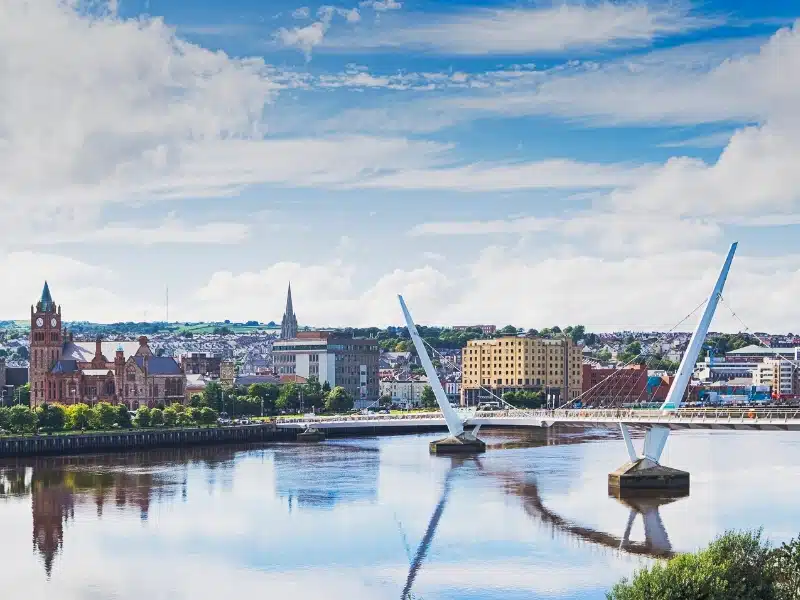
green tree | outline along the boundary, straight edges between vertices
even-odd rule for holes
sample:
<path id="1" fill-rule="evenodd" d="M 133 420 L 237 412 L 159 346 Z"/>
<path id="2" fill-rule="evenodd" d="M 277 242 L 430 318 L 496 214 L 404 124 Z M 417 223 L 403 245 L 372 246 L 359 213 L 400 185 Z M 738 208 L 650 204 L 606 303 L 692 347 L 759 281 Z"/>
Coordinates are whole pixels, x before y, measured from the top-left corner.
<path id="1" fill-rule="evenodd" d="M 68 429 L 75 430 L 84 430 L 89 428 L 90 414 L 91 410 L 89 406 L 84 403 L 77 403 L 68 406 L 66 410 L 66 425 Z"/>
<path id="2" fill-rule="evenodd" d="M 10 409 L 7 407 L 0 407 L 0 430 L 5 430 L 9 429 L 9 413 Z"/>
<path id="3" fill-rule="evenodd" d="M 312 375 L 302 387 L 303 399 L 303 403 L 306 408 L 312 407 L 318 410 L 322 408 L 324 404 L 326 394 L 322 391 L 322 387 L 317 377 Z"/>
<path id="4" fill-rule="evenodd" d="M 585 326 L 581 325 L 578 325 L 571 328 L 569 334 L 573 342 L 574 343 L 578 343 L 580 340 L 585 338 Z"/>
<path id="5" fill-rule="evenodd" d="M 59 431 L 63 430 L 66 422 L 66 412 L 65 407 L 59 404 L 42 403 L 36 410 L 38 421 L 40 427 L 50 431 Z"/>
<path id="6" fill-rule="evenodd" d="M 611 360 L 612 356 L 611 352 L 607 349 L 604 349 L 597 353 L 597 359 L 603 362 L 607 362 Z"/>
<path id="7" fill-rule="evenodd" d="M 204 404 L 220 412 L 222 411 L 223 397 L 223 391 L 222 386 L 217 382 L 213 381 L 207 383 L 203 391 L 203 396 Z"/>
<path id="8" fill-rule="evenodd" d="M 163 422 L 165 426 L 170 427 L 174 427 L 177 423 L 178 413 L 174 406 L 171 406 L 164 409 L 163 414 Z"/>
<path id="9" fill-rule="evenodd" d="M 624 580 L 614 586 L 607 596 L 609 600 L 678 600 L 691 599 L 718 600 L 777 600 L 774 569 L 771 561 L 773 556 L 768 544 L 762 540 L 760 532 L 727 532 L 709 545 L 705 550 L 692 554 L 685 554 L 637 572 L 631 581 Z"/>
<path id="10" fill-rule="evenodd" d="M 30 404 L 30 384 L 28 383 L 19 387 L 16 393 L 17 395 L 17 403 L 22 405 L 29 406 Z"/>
<path id="11" fill-rule="evenodd" d="M 516 335 L 518 331 L 518 330 L 515 326 L 511 325 L 508 325 L 500 329 L 499 333 L 503 335 Z"/>
<path id="12" fill-rule="evenodd" d="M 160 426 L 164 424 L 164 411 L 158 408 L 151 409 L 150 418 L 150 426 Z"/>
<path id="13" fill-rule="evenodd" d="M 132 418 L 129 411 L 127 406 L 124 404 L 119 404 L 116 408 L 117 415 L 116 418 L 116 423 L 120 428 L 129 429 L 132 427 Z"/>
<path id="14" fill-rule="evenodd" d="M 208 407 L 202 407 L 199 411 L 197 417 L 198 423 L 205 425 L 211 425 L 216 423 L 218 419 L 218 413 L 212 409 Z"/>
<path id="15" fill-rule="evenodd" d="M 145 406 L 141 406 L 136 412 L 135 416 L 133 420 L 135 426 L 142 428 L 149 427 L 150 423 L 151 411 L 149 407 Z"/>
<path id="16" fill-rule="evenodd" d="M 179 413 L 177 419 L 177 425 L 183 427 L 196 425 L 193 417 L 193 409 Z"/>
<path id="17" fill-rule="evenodd" d="M 393 402 L 392 401 L 392 397 L 388 395 L 384 395 L 380 397 L 379 401 L 379 405 L 382 407 L 387 408 L 391 406 Z"/>
<path id="18" fill-rule="evenodd" d="M 352 398 L 342 386 L 336 386 L 327 395 L 325 401 L 325 409 L 329 412 L 338 413 L 345 412 L 352 409 L 354 404 Z"/>
<path id="19" fill-rule="evenodd" d="M 8 426 L 11 431 L 15 433 L 30 433 L 35 431 L 38 423 L 38 418 L 35 412 L 27 406 L 19 404 L 10 408 L 8 419 Z"/>
<path id="20" fill-rule="evenodd" d="M 204 400 L 202 395 L 198 394 L 193 394 L 190 399 L 190 406 L 197 408 L 204 406 Z"/>
<path id="21" fill-rule="evenodd" d="M 438 404 L 434 393 L 431 386 L 427 385 L 423 387 L 421 395 L 421 403 L 424 408 L 437 408 Z"/>
<path id="22" fill-rule="evenodd" d="M 248 396 L 260 399 L 258 403 L 263 403 L 264 414 L 275 414 L 276 401 L 280 393 L 280 388 L 274 384 L 253 384 L 248 387 Z M 259 406 L 259 414 L 261 412 Z"/>
<path id="23" fill-rule="evenodd" d="M 276 408 L 281 411 L 292 412 L 299 410 L 299 386 L 293 382 L 282 385 L 279 397 L 276 401 Z"/>
<path id="24" fill-rule="evenodd" d="M 800 536 L 771 551 L 770 562 L 771 569 L 775 576 L 776 597 L 780 600 L 797 600 L 800 596 Z"/>
<path id="25" fill-rule="evenodd" d="M 112 428 L 116 424 L 117 414 L 116 409 L 110 404 L 106 402 L 98 402 L 91 410 L 89 414 L 89 423 L 91 428 L 103 430 Z"/>
<path id="26" fill-rule="evenodd" d="M 331 387 L 330 382 L 326 381 L 322 383 L 321 390 L 322 391 L 324 395 L 326 395 L 331 391 Z"/>

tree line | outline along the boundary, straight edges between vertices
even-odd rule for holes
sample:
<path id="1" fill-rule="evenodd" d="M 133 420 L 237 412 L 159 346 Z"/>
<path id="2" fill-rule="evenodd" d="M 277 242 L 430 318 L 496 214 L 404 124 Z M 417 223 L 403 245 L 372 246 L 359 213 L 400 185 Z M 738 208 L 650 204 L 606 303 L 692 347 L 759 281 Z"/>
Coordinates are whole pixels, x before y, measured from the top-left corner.
<path id="1" fill-rule="evenodd" d="M 0 429 L 19 434 L 39 432 L 48 433 L 67 431 L 101 430 L 124 429 L 160 426 L 191 426 L 216 424 L 218 417 L 218 412 L 207 406 L 197 408 L 176 403 L 169 406 L 152 408 L 140 407 L 132 416 L 125 404 L 114 405 L 104 402 L 100 402 L 91 407 L 83 403 L 64 405 L 57 403 L 44 403 L 34 409 L 22 404 L 11 407 L 0 407 Z"/>
<path id="2" fill-rule="evenodd" d="M 231 415 L 252 416 L 271 416 L 279 414 L 306 412 L 320 412 L 339 413 L 351 410 L 355 404 L 352 396 L 341 386 L 331 387 L 328 382 L 320 383 L 318 378 L 312 376 L 304 383 L 288 383 L 281 385 L 269 383 L 258 383 L 247 386 L 224 387 L 217 382 L 209 382 L 201 394 L 194 395 L 190 401 L 190 406 L 196 407 L 207 406 L 213 408 L 218 412 L 225 412 Z"/>

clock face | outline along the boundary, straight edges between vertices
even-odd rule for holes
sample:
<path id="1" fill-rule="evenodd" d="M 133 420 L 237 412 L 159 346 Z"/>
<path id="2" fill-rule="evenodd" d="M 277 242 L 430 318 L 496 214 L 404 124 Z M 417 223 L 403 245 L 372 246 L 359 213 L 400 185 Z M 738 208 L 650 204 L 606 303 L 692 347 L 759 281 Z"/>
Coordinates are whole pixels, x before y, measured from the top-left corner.
<path id="1" fill-rule="evenodd" d="M 42 327 L 44 323 L 44 320 L 40 317 L 36 319 L 36 324 L 38 327 Z"/>
<path id="2" fill-rule="evenodd" d="M 54 317 L 50 320 L 51 327 L 56 327 L 57 323 L 57 319 Z"/>

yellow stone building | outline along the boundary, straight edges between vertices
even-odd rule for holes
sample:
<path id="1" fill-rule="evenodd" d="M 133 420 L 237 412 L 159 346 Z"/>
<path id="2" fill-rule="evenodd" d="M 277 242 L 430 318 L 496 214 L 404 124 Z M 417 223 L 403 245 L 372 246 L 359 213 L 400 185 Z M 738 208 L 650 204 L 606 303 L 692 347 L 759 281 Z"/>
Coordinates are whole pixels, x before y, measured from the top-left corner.
<path id="1" fill-rule="evenodd" d="M 495 339 L 470 340 L 462 352 L 462 383 L 461 404 L 474 405 L 481 401 L 495 400 L 485 390 L 500 396 L 507 391 L 530 390 L 543 390 L 555 404 L 577 397 L 582 392 L 582 347 L 573 343 L 570 338 L 560 339 L 503 337 Z"/>

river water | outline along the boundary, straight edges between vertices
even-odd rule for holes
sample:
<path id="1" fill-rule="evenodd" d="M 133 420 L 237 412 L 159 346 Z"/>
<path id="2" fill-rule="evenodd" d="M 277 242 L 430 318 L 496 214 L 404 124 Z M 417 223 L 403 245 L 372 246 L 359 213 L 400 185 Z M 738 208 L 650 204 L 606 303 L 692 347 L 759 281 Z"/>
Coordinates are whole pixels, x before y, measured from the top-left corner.
<path id="1" fill-rule="evenodd" d="M 800 474 L 800 434 L 779 432 L 679 432 L 670 437 L 662 463 L 692 472 L 692 494 L 683 499 L 624 502 L 607 495 L 607 473 L 625 461 L 624 444 L 613 430 L 557 429 L 481 432 L 490 449 L 481 458 L 458 460 L 428 455 L 427 444 L 435 435 L 330 440 L 318 445 L 283 444 L 241 447 L 226 446 L 0 463 L 0 579 L 4 598 L 157 600 L 241 598 L 318 599 L 463 599 L 602 598 L 612 583 L 661 556 L 696 549 L 729 528 L 763 528 L 766 536 L 779 543 L 800 533 L 796 483 Z"/>

